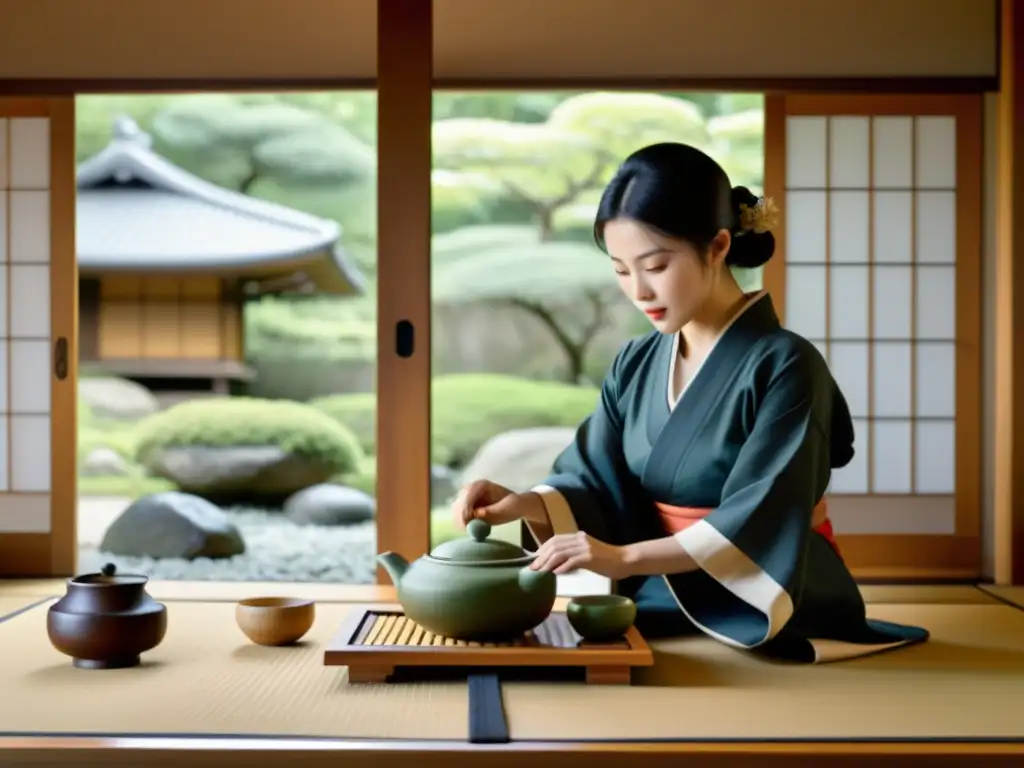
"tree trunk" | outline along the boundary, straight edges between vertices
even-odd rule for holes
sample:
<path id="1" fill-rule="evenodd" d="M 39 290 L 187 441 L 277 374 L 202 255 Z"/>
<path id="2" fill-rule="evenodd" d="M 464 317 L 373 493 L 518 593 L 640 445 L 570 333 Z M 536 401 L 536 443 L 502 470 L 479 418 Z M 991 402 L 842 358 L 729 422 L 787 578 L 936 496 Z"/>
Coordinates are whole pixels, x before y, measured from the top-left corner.
<path id="1" fill-rule="evenodd" d="M 585 379 L 585 364 L 588 342 L 574 343 L 564 348 L 569 366 L 569 370 L 567 374 L 567 380 L 576 385 L 583 385 L 587 383 Z"/>
<path id="2" fill-rule="evenodd" d="M 554 208 L 541 207 L 538 211 L 538 219 L 540 242 L 549 242 L 553 240 L 555 235 L 554 222 Z"/>
<path id="3" fill-rule="evenodd" d="M 522 299 L 510 299 L 511 304 L 533 315 L 545 325 L 565 354 L 568 368 L 563 379 L 566 383 L 577 385 L 584 383 L 586 355 L 591 342 L 603 322 L 603 307 L 595 307 L 595 319 L 576 340 L 572 336 L 559 320 L 555 313 L 539 303 Z"/>
<path id="4" fill-rule="evenodd" d="M 241 194 L 250 195 L 250 191 L 255 184 L 259 179 L 259 173 L 254 168 L 248 175 L 239 182 L 238 190 Z"/>

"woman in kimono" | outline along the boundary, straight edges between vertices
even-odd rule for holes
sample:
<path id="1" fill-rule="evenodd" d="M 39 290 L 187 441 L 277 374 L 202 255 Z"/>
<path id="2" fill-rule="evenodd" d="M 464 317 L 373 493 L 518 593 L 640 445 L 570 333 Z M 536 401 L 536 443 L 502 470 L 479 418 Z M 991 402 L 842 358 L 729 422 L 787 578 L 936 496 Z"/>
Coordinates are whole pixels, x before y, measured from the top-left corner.
<path id="1" fill-rule="evenodd" d="M 615 358 L 602 385 L 596 409 L 579 427 L 572 444 L 558 457 L 546 482 L 520 494 L 484 479 L 464 487 L 452 507 L 460 524 L 479 517 L 497 525 L 522 519 L 539 545 L 533 567 L 563 574 L 583 567 L 618 582 L 617 592 L 633 597 L 638 607 L 637 627 L 649 638 L 701 632 L 730 646 L 792 661 L 817 662 L 860 656 L 927 640 L 927 630 L 867 618 L 865 604 L 832 535 L 825 496 L 833 469 L 847 465 L 853 457 L 853 425 L 846 401 L 813 343 L 782 327 L 767 293 L 743 294 L 728 267 L 759 268 L 774 254 L 774 204 L 732 184 L 723 169 L 705 153 L 683 144 L 663 143 L 640 149 L 625 161 L 602 194 L 594 227 L 596 242 L 607 255 L 622 291 L 653 324 L 653 332 L 627 342 Z"/>

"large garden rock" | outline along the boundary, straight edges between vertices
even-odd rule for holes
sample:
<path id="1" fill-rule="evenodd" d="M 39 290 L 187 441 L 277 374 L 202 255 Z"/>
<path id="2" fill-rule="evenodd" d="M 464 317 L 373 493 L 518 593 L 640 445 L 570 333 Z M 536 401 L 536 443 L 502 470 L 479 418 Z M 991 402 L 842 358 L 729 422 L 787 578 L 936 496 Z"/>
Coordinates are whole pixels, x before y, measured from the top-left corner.
<path id="1" fill-rule="evenodd" d="M 78 395 L 96 417 L 104 419 L 123 421 L 134 421 L 157 412 L 160 408 L 159 401 L 148 389 L 132 381 L 114 377 L 82 378 L 78 384 Z"/>
<path id="2" fill-rule="evenodd" d="M 300 525 L 336 526 L 362 523 L 373 519 L 376 510 L 374 498 L 359 490 L 332 483 L 323 483 L 304 489 L 289 497 L 284 506 L 284 513 L 293 522 Z"/>
<path id="3" fill-rule="evenodd" d="M 119 555 L 159 558 L 223 558 L 236 556 L 245 552 L 245 544 L 239 531 L 221 510 L 202 498 L 179 492 L 161 492 L 140 498 L 130 505 L 106 530 L 99 548 L 104 552 Z"/>
<path id="4" fill-rule="evenodd" d="M 364 455 L 355 437 L 343 426 L 314 408 L 300 403 L 244 398 L 197 400 L 179 404 L 148 418 L 138 426 L 137 457 L 150 474 L 170 480 L 182 490 L 222 503 L 249 503 L 273 507 L 295 492 L 357 469 Z"/>
<path id="5" fill-rule="evenodd" d="M 236 446 L 220 447 L 200 446 L 173 446 L 155 450 L 147 456 L 146 465 L 151 474 L 171 480 L 181 490 L 211 498 L 225 498 L 240 494 L 247 496 L 285 496 L 312 485 L 326 481 L 335 473 L 322 462 L 306 456 L 291 454 L 278 446 Z"/>
<path id="6" fill-rule="evenodd" d="M 486 442 L 462 473 L 460 479 L 462 485 L 478 479 L 488 479 L 518 492 L 522 492 L 541 482 L 549 475 L 555 459 L 574 439 L 576 429 L 567 427 L 543 427 L 508 431 L 497 435 Z"/>

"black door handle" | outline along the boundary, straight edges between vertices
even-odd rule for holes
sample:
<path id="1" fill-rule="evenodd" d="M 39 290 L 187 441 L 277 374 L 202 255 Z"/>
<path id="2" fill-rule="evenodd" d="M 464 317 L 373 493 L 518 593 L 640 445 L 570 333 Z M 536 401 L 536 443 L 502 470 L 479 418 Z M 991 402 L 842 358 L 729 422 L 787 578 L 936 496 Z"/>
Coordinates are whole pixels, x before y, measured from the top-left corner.
<path id="1" fill-rule="evenodd" d="M 55 341 L 54 352 L 54 374 L 58 380 L 63 380 L 67 378 L 68 372 L 68 340 L 64 337 L 60 337 Z"/>
<path id="2" fill-rule="evenodd" d="M 415 330 L 411 321 L 405 320 L 401 320 L 396 325 L 396 332 L 395 343 L 396 353 L 399 357 L 406 358 L 411 357 L 414 352 L 415 344 Z"/>

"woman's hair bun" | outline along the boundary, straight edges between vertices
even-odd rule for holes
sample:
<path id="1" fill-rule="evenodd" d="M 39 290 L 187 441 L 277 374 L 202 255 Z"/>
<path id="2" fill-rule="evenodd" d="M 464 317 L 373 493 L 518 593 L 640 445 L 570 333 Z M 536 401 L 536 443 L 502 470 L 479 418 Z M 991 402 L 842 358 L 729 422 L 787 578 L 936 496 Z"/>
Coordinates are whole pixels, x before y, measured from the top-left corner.
<path id="1" fill-rule="evenodd" d="M 775 240 L 772 230 L 777 225 L 778 211 L 771 198 L 759 197 L 743 186 L 732 187 L 731 196 L 736 225 L 732 228 L 732 243 L 726 258 L 726 264 L 733 267 L 752 269 L 763 266 L 774 255 Z"/>
<path id="2" fill-rule="evenodd" d="M 742 268 L 757 268 L 767 262 L 774 253 L 775 241 L 771 231 L 779 215 L 771 199 L 756 195 L 744 186 L 733 187 L 728 175 L 717 161 L 700 149 L 682 143 L 664 142 L 650 145 L 637 150 L 624 161 L 603 192 L 594 221 L 594 241 L 604 250 L 604 229 L 607 223 L 619 217 L 639 222 L 667 236 L 689 242 L 704 257 L 709 246 L 724 228 L 732 234 L 732 243 L 725 264 Z"/>

